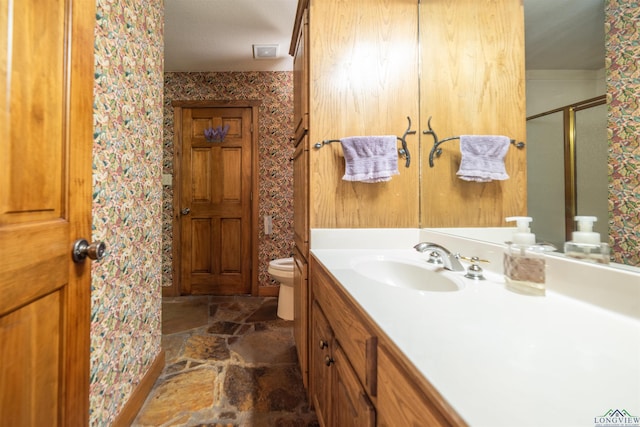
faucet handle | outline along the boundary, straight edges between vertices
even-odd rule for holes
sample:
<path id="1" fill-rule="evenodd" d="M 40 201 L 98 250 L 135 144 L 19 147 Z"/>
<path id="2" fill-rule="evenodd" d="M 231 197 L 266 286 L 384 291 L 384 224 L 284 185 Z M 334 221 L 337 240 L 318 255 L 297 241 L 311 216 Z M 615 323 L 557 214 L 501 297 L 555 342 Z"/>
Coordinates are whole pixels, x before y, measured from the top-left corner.
<path id="1" fill-rule="evenodd" d="M 475 280 L 486 280 L 483 274 L 483 269 L 477 264 L 480 262 L 489 263 L 489 260 L 480 259 L 476 256 L 470 257 L 459 256 L 465 260 L 471 262 L 471 264 L 468 268 L 466 273 L 464 277 Z"/>
<path id="2" fill-rule="evenodd" d="M 436 251 L 430 251 L 428 255 L 428 259 L 425 261 L 428 263 L 438 265 L 443 265 L 444 263 L 440 254 Z"/>

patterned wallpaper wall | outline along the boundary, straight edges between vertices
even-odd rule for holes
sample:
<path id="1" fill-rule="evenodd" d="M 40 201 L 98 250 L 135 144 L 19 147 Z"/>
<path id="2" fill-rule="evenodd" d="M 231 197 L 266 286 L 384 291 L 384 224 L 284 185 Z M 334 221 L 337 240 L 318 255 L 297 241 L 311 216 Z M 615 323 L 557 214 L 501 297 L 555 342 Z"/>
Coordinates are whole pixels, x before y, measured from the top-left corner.
<path id="1" fill-rule="evenodd" d="M 268 241 L 261 235 L 260 261 L 264 269 L 269 258 L 287 256 L 290 250 L 291 208 L 291 173 L 288 160 L 293 151 L 289 143 L 292 76 L 287 73 L 229 73 L 163 74 L 163 0 L 97 0 L 95 94 L 95 118 L 93 239 L 108 242 L 109 254 L 103 263 L 94 263 L 92 287 L 91 386 L 91 426 L 106 426 L 112 423 L 160 350 L 161 277 L 167 266 L 166 213 L 171 201 L 170 188 L 165 187 L 162 194 L 161 173 L 172 173 L 172 135 L 169 103 L 173 99 L 262 99 L 260 130 L 260 215 L 274 214 L 274 239 Z M 615 242 L 637 265 L 640 234 L 638 173 L 640 166 L 638 93 L 640 89 L 639 5 L 637 0 L 607 0 L 608 81 L 611 104 L 609 121 L 618 130 L 611 132 L 610 203 Z M 166 99 L 163 106 L 163 77 L 167 85 Z M 266 270 L 261 270 L 261 283 L 267 283 Z M 162 136 L 163 116 L 166 135 Z M 164 251 L 164 268 L 160 262 Z"/>
<path id="2" fill-rule="evenodd" d="M 259 237 L 258 255 L 259 259 L 258 283 L 261 287 L 277 285 L 271 282 L 267 269 L 269 260 L 290 256 L 293 246 L 293 171 L 290 159 L 293 154 L 293 145 L 288 139 L 292 135 L 293 107 L 293 76 L 291 72 L 212 72 L 208 73 L 165 73 L 164 100 L 163 174 L 173 174 L 173 108 L 170 103 L 175 100 L 260 100 L 259 116 L 258 171 L 259 223 L 256 231 Z M 173 192 L 171 186 L 164 186 L 163 231 L 163 286 L 172 285 L 172 240 Z M 261 221 L 265 214 L 273 217 L 273 233 L 269 236 L 264 235 Z"/>
<path id="3" fill-rule="evenodd" d="M 640 0 L 608 0 L 606 7 L 607 23 L 605 28 L 607 52 L 607 90 L 609 105 L 608 131 L 609 135 L 609 213 L 610 239 L 616 262 L 640 266 L 640 67 Z"/>
<path id="4" fill-rule="evenodd" d="M 95 426 L 107 426 L 113 422 L 160 351 L 161 277 L 161 206 L 163 46 L 163 0 L 98 0 L 96 17 L 94 113 L 93 194 L 93 239 L 104 241 L 108 246 L 108 255 L 102 262 L 93 263 L 92 296 L 90 423 Z"/>

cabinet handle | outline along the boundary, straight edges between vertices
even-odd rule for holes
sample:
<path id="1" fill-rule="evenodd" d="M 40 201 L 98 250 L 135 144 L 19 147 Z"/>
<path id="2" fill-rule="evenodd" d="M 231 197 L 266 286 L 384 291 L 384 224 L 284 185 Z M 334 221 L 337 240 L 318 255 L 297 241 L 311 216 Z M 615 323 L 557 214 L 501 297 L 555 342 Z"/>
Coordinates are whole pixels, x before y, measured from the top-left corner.
<path id="1" fill-rule="evenodd" d="M 328 342 L 322 339 L 320 339 L 319 344 L 320 349 L 324 349 L 328 347 Z"/>
<path id="2" fill-rule="evenodd" d="M 334 363 L 334 359 L 328 355 L 326 356 L 325 357 L 325 365 L 329 367 L 330 366 Z"/>

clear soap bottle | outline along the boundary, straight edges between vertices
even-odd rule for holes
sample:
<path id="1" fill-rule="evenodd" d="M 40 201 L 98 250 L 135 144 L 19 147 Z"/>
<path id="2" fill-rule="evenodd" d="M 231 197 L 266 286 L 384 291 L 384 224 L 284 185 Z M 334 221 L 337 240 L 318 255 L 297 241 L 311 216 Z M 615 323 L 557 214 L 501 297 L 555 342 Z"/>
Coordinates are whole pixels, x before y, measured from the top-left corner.
<path id="1" fill-rule="evenodd" d="M 572 233 L 572 240 L 564 244 L 564 251 L 566 256 L 596 263 L 609 264 L 609 244 L 600 241 L 600 234 L 593 231 L 593 223 L 597 221 L 597 217 L 593 216 L 575 216 L 578 226 L 578 230 Z"/>
<path id="2" fill-rule="evenodd" d="M 504 256 L 504 275 L 507 288 L 513 291 L 524 294 L 541 296 L 545 295 L 545 272 L 546 264 L 544 255 L 545 251 L 544 246 L 537 245 L 535 241 L 535 235 L 530 231 L 529 224 L 533 219 L 530 217 L 507 217 L 506 222 L 516 221 L 517 228 L 513 235 L 512 241 L 506 242 L 506 246 Z"/>

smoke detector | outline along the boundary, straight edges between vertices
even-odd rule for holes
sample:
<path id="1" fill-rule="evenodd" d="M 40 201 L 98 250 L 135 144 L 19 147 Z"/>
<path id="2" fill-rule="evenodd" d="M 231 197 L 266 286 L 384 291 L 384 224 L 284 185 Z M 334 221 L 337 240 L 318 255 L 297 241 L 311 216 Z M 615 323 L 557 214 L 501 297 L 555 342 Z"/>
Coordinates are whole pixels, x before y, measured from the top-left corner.
<path id="1" fill-rule="evenodd" d="M 261 44 L 257 45 L 253 45 L 253 55 L 254 59 L 270 59 L 277 58 L 279 45 L 277 44 Z"/>

